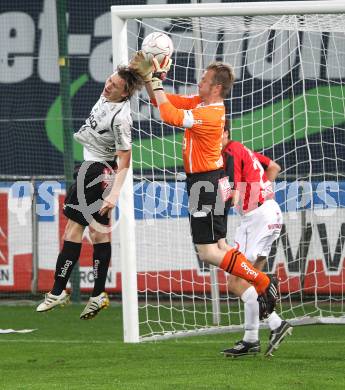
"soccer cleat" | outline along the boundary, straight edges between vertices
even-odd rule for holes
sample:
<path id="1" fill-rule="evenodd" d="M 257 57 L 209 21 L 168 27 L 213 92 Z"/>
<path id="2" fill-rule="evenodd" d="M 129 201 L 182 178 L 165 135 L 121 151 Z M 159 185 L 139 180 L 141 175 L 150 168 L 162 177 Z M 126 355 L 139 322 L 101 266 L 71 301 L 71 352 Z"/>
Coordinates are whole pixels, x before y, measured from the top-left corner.
<path id="1" fill-rule="evenodd" d="M 36 309 L 37 312 L 43 312 L 51 310 L 55 307 L 58 306 L 63 306 L 69 303 L 70 299 L 70 295 L 66 293 L 64 289 L 60 295 L 54 295 L 49 292 L 49 293 L 45 294 L 45 298 L 43 302 L 39 304 L 37 308 Z"/>
<path id="2" fill-rule="evenodd" d="M 235 358 L 237 357 L 255 355 L 261 351 L 260 345 L 260 341 L 257 341 L 252 343 L 241 340 L 241 341 L 236 342 L 234 347 L 227 349 L 223 350 L 222 353 L 227 357 L 231 357 Z"/>
<path id="3" fill-rule="evenodd" d="M 102 292 L 101 294 L 95 297 L 90 297 L 88 302 L 86 306 L 80 316 L 80 319 L 88 320 L 93 318 L 97 315 L 99 311 L 108 307 L 109 305 L 109 298 L 107 293 L 106 292 Z"/>
<path id="4" fill-rule="evenodd" d="M 280 345 L 281 341 L 282 342 L 286 335 L 292 335 L 293 329 L 292 325 L 290 324 L 286 321 L 282 321 L 281 325 L 276 329 L 272 331 L 271 331 L 268 348 L 267 349 L 265 353 L 265 356 L 273 356 L 272 353 L 273 351 L 278 349 Z"/>

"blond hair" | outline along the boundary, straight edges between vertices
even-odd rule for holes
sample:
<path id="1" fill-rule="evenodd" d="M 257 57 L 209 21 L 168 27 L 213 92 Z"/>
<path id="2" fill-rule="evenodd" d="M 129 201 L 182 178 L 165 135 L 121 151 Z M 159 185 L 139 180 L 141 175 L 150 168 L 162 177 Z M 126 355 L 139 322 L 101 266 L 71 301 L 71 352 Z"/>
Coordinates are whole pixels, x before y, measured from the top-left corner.
<path id="1" fill-rule="evenodd" d="M 223 99 L 227 97 L 233 85 L 235 80 L 235 76 L 233 68 L 229 65 L 221 62 L 215 62 L 208 65 L 207 70 L 212 70 L 214 73 L 213 80 L 213 84 L 220 85 L 222 86 L 222 90 L 221 95 Z"/>
<path id="2" fill-rule="evenodd" d="M 121 65 L 117 67 L 117 73 L 125 82 L 124 90 L 128 95 L 128 100 L 132 97 L 136 90 L 140 90 L 143 86 L 144 82 L 139 74 L 128 66 Z"/>

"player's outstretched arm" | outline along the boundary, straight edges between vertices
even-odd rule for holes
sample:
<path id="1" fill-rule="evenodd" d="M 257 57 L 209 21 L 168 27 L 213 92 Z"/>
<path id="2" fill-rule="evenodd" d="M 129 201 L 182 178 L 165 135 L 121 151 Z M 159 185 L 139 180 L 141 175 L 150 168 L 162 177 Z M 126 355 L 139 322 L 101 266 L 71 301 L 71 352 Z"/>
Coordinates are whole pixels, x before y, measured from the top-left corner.
<path id="1" fill-rule="evenodd" d="M 155 100 L 155 96 L 152 86 L 151 79 L 150 81 L 145 83 L 145 88 L 150 99 L 152 103 L 156 106 L 157 104 Z"/>
<path id="2" fill-rule="evenodd" d="M 276 179 L 279 174 L 281 170 L 281 169 L 280 165 L 275 162 L 272 160 L 271 160 L 266 170 L 265 171 L 267 178 L 272 182 Z"/>
<path id="3" fill-rule="evenodd" d="M 152 77 L 152 64 L 146 58 L 143 52 L 141 51 L 137 51 L 131 59 L 129 65 L 129 67 L 138 73 L 141 77 L 145 83 L 145 86 L 148 94 L 151 100 L 154 100 L 155 98 L 151 83 Z"/>
<path id="4" fill-rule="evenodd" d="M 240 198 L 240 191 L 236 189 L 233 189 L 231 195 L 231 207 L 235 207 L 239 204 Z"/>
<path id="5" fill-rule="evenodd" d="M 166 78 L 167 72 L 169 71 L 171 64 L 171 59 L 166 57 L 166 58 L 161 66 L 154 57 L 153 62 L 153 68 L 154 70 L 152 76 L 151 83 L 150 87 L 151 87 L 154 94 L 154 97 L 156 101 L 158 106 L 164 103 L 170 103 L 165 93 L 163 86 L 163 82 Z"/>
<path id="6" fill-rule="evenodd" d="M 151 101 L 156 105 L 156 101 L 155 97 L 154 90 L 159 89 L 163 89 L 162 85 L 162 81 L 165 80 L 167 72 L 169 71 L 171 64 L 171 58 L 165 57 L 163 61 L 160 65 L 155 58 L 152 62 L 147 60 L 143 52 L 141 51 L 137 51 L 131 60 L 129 66 L 137 72 L 141 76 L 145 83 L 145 87 Z"/>
<path id="7" fill-rule="evenodd" d="M 257 158 L 262 165 L 264 167 L 267 178 L 272 182 L 276 179 L 281 169 L 280 165 L 275 162 L 268 157 L 260 153 L 256 152 L 254 152 L 255 157 Z"/>
<path id="8" fill-rule="evenodd" d="M 152 77 L 152 64 L 147 60 L 146 59 L 144 53 L 141 51 L 137 51 L 131 59 L 129 63 L 129 68 L 133 69 L 134 71 L 138 73 L 145 83 L 151 81 Z"/>
<path id="9" fill-rule="evenodd" d="M 237 188 L 242 176 L 242 161 L 237 157 L 232 155 L 231 153 L 225 152 L 224 156 L 224 169 L 229 181 L 233 186 L 231 194 L 231 207 L 235 207 L 239 204 L 240 200 L 240 192 Z"/>
<path id="10" fill-rule="evenodd" d="M 172 62 L 170 58 L 166 56 L 163 61 L 159 64 L 155 58 L 150 63 L 146 58 L 142 51 L 137 51 L 130 62 L 129 67 L 135 70 L 142 78 L 145 82 L 145 87 L 148 95 L 153 105 L 158 106 L 159 105 L 156 100 L 154 90 L 163 90 L 162 82 L 166 79 L 166 76 L 170 69 Z M 194 108 L 202 101 L 198 95 L 184 96 L 168 93 L 170 94 L 165 94 L 165 98 L 176 108 L 189 110 Z"/>
<path id="11" fill-rule="evenodd" d="M 108 195 L 104 200 L 101 208 L 99 213 L 102 215 L 105 215 L 116 206 L 120 193 L 122 187 L 126 177 L 128 170 L 130 166 L 131 154 L 131 150 L 124 151 L 117 151 L 116 154 L 118 157 L 118 166 L 110 193 Z"/>

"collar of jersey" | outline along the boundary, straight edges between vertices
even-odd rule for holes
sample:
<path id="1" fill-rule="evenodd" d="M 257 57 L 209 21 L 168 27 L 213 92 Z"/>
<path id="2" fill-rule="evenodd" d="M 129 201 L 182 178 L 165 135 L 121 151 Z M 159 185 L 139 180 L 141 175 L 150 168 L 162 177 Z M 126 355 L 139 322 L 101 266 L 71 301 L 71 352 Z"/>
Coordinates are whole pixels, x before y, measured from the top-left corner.
<path id="1" fill-rule="evenodd" d="M 101 93 L 101 97 L 104 103 L 105 102 L 111 104 L 122 104 L 130 100 L 127 99 L 119 102 L 114 102 L 107 100 L 107 98 L 102 94 Z"/>

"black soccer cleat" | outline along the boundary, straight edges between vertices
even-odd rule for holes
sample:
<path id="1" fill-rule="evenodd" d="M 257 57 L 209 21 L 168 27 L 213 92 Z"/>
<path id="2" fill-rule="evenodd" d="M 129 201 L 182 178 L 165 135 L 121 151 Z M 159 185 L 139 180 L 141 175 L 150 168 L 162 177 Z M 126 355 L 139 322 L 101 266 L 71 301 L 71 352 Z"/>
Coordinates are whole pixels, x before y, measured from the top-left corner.
<path id="1" fill-rule="evenodd" d="M 273 351 L 278 349 L 280 345 L 280 344 L 284 339 L 286 335 L 292 335 L 293 329 L 292 325 L 290 324 L 286 321 L 282 321 L 281 325 L 276 329 L 272 331 L 271 332 L 269 340 L 269 344 L 267 349 L 265 353 L 265 356 L 272 356 Z"/>
<path id="2" fill-rule="evenodd" d="M 241 341 L 236 342 L 234 347 L 227 349 L 223 350 L 222 353 L 227 357 L 232 357 L 234 358 L 244 356 L 253 356 L 260 352 L 261 350 L 260 345 L 260 341 L 257 341 L 252 343 L 241 340 Z"/>

